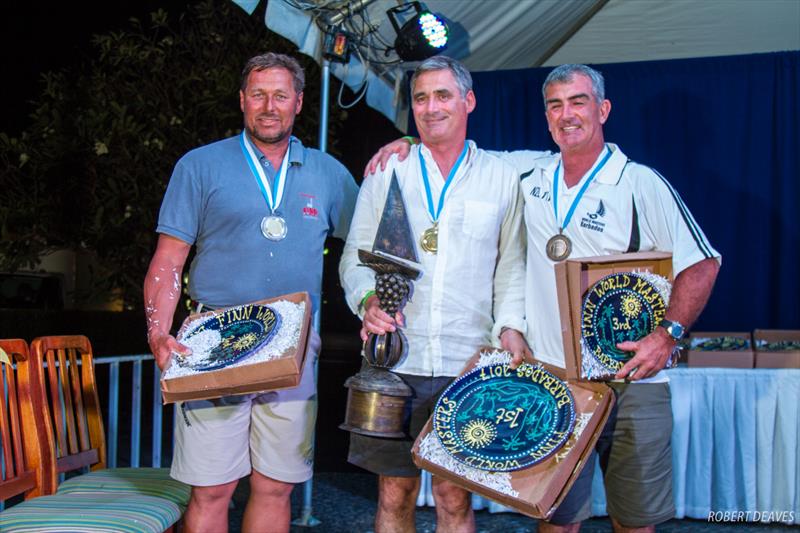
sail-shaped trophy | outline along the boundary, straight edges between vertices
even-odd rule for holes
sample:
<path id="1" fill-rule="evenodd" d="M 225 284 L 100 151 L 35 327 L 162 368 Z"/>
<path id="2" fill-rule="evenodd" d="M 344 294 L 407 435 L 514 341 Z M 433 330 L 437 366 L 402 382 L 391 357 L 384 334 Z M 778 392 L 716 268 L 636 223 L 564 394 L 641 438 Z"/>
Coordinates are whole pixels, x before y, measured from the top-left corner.
<path id="1" fill-rule="evenodd" d="M 347 380 L 344 385 L 349 389 L 345 422 L 339 427 L 352 432 L 371 436 L 400 438 L 404 436 L 403 419 L 406 402 L 411 395 L 411 391 L 401 378 L 390 371 L 407 355 L 407 341 L 400 328 L 382 335 L 369 334 L 363 348 L 364 363 L 360 372 Z M 372 251 L 359 250 L 358 255 L 363 265 L 375 271 L 375 290 L 381 309 L 393 316 L 400 311 L 411 295 L 413 288 L 412 282 L 420 277 L 422 270 L 417 257 L 414 239 L 397 177 L 393 172 L 384 208 L 373 245 Z"/>

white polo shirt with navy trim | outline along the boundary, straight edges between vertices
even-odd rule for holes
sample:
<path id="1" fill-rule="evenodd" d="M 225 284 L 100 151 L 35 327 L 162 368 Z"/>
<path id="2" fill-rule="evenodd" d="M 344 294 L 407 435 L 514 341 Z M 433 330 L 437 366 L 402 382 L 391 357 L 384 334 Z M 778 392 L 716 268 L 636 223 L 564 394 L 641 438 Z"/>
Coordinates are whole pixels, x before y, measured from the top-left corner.
<path id="1" fill-rule="evenodd" d="M 585 257 L 644 251 L 664 251 L 673 253 L 673 272 L 675 276 L 693 264 L 710 257 L 720 258 L 673 187 L 655 170 L 629 160 L 615 144 L 607 143 L 611 156 L 581 197 L 568 226 L 562 231 L 573 243 L 571 258 Z M 546 255 L 545 243 L 559 231 L 560 223 L 556 221 L 553 206 L 553 178 L 562 156 L 548 152 L 517 151 L 499 154 L 519 171 L 525 203 L 524 218 L 528 236 L 526 275 L 526 315 L 528 340 L 537 359 L 564 368 L 565 364 L 559 315 L 554 264 Z M 559 173 L 558 202 L 561 221 L 580 190 L 604 154 L 604 150 L 595 163 L 575 186 L 567 188 L 564 182 L 563 171 Z"/>

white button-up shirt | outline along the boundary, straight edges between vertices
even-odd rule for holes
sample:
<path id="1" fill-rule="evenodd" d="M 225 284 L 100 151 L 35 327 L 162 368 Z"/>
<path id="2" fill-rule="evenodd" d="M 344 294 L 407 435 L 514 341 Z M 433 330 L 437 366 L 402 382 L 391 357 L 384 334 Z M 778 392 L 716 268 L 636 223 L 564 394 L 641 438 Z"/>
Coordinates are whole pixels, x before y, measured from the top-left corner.
<path id="1" fill-rule="evenodd" d="M 524 306 L 525 242 L 522 224 L 523 207 L 518 175 L 512 166 L 476 147 L 472 141 L 468 141 L 469 151 L 449 186 L 438 222 L 438 254 L 425 253 L 419 246 L 420 236 L 434 224 L 428 208 L 419 159 L 420 149 L 426 165 L 434 206 L 438 204 L 445 182 L 429 150 L 423 145 L 414 146 L 406 159 L 400 163 L 394 155 L 385 171 L 366 177 L 362 185 L 340 265 L 340 273 L 348 304 L 355 314 L 364 295 L 375 287 L 375 276 L 372 270 L 359 264 L 358 249 L 371 250 L 383 210 L 392 175 L 396 171 L 423 272 L 420 278 L 414 281 L 411 298 L 403 309 L 406 325 L 403 330 L 408 340 L 408 355 L 394 370 L 401 373 L 426 376 L 456 376 L 480 345 L 498 344 L 500 330 L 507 326 L 525 333 Z"/>

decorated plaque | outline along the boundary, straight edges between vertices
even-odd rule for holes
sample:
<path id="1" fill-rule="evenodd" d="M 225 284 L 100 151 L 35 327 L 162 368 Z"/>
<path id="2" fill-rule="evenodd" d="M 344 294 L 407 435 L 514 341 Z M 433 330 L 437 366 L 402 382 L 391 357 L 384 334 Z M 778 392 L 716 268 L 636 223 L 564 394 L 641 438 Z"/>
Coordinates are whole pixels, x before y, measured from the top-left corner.
<path id="1" fill-rule="evenodd" d="M 575 420 L 575 401 L 566 383 L 542 367 L 524 364 L 513 370 L 506 364 L 493 364 L 474 369 L 456 380 L 448 387 L 437 402 L 432 418 L 434 431 L 446 452 L 461 463 L 481 470 L 506 472 L 522 469 L 539 463 L 558 450 L 569 439 Z"/>
<path id="2" fill-rule="evenodd" d="M 628 341 L 637 341 L 651 333 L 664 317 L 667 309 L 670 287 L 668 280 L 655 274 L 625 272 L 612 274 L 602 278 L 589 289 L 584 299 L 581 312 L 581 336 L 584 373 L 590 378 L 602 378 L 615 375 L 634 354 L 618 349 L 616 344 Z"/>
<path id="3" fill-rule="evenodd" d="M 203 371 L 220 369 L 251 356 L 268 344 L 280 326 L 281 318 L 272 307 L 265 305 L 247 305 L 232 308 L 222 313 L 213 315 L 193 325 L 177 340 L 197 351 L 201 352 L 205 355 L 200 359 L 193 358 L 186 364 L 194 370 Z"/>

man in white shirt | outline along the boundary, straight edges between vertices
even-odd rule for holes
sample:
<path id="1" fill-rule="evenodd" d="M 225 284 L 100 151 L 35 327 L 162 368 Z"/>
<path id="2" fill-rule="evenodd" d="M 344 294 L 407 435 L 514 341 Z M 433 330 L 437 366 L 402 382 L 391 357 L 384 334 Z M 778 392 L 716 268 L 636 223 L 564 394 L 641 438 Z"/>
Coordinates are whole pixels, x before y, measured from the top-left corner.
<path id="1" fill-rule="evenodd" d="M 412 110 L 422 143 L 411 148 L 411 157 L 402 162 L 392 158 L 383 172 L 364 178 L 339 270 L 350 308 L 363 317 L 362 339 L 370 332 L 380 335 L 401 325 L 408 341 L 408 357 L 393 369 L 413 389 L 407 439 L 383 439 L 351 434 L 349 461 L 379 475 L 379 502 L 375 525 L 377 533 L 414 531 L 414 506 L 419 486 L 419 471 L 411 460 L 410 447 L 429 416 L 439 395 L 481 345 L 498 344 L 522 357 L 527 348 L 524 339 L 524 241 L 519 177 L 512 167 L 466 140 L 467 115 L 476 107 L 470 73 L 456 60 L 441 56 L 428 59 L 417 68 L 411 80 Z M 405 203 L 412 233 L 419 238 L 436 231 L 436 248 L 421 244 L 418 254 L 423 274 L 414 284 L 412 298 L 395 318 L 382 311 L 374 294 L 375 278 L 372 270 L 359 265 L 357 250 L 372 248 L 392 174 L 396 173 Z M 434 477 L 433 491 L 437 504 L 437 531 L 472 532 L 475 529 L 469 494 L 458 486 Z"/>
<path id="2" fill-rule="evenodd" d="M 673 517 L 670 440 L 672 423 L 668 378 L 661 372 L 681 336 L 699 315 L 708 300 L 719 269 L 721 255 L 713 249 L 677 193 L 665 179 L 653 169 L 630 161 L 616 145 L 604 142 L 603 127 L 611 111 L 611 102 L 605 98 L 603 76 L 585 65 L 561 65 L 549 74 L 542 88 L 549 130 L 561 153 L 522 151 L 499 154 L 519 171 L 525 204 L 525 221 L 527 232 L 526 282 L 527 336 L 536 358 L 565 368 L 554 272 L 555 260 L 548 256 L 547 245 L 556 235 L 564 236 L 571 246 L 570 258 L 652 250 L 672 252 L 675 279 L 665 320 L 653 333 L 636 342 L 619 343 L 618 348 L 636 354 L 616 373 L 617 382 L 610 383 L 618 401 L 596 447 L 604 473 L 609 513 L 616 531 L 654 531 L 654 525 Z M 592 468 L 586 468 L 549 523 L 539 523 L 539 531 L 578 531 L 581 521 L 590 515 Z M 370 163 L 368 169 L 383 163 L 389 154 L 407 152 L 407 142 L 397 141 L 383 148 Z M 594 464 L 594 455 L 585 463 Z"/>

